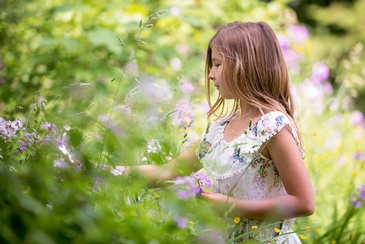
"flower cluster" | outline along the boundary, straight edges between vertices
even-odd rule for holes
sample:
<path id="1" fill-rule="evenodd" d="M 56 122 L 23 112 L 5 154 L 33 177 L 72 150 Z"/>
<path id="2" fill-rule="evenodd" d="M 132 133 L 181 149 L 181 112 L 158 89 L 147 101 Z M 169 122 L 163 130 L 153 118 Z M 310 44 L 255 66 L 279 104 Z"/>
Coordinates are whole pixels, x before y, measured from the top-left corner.
<path id="1" fill-rule="evenodd" d="M 357 186 L 356 189 L 356 193 L 354 193 L 352 198 L 351 201 L 354 207 L 357 208 L 362 208 L 362 207 L 365 202 L 365 184 L 360 185 L 362 186 Z"/>
<path id="2" fill-rule="evenodd" d="M 60 132 L 55 124 L 52 124 L 48 122 L 43 123 L 39 130 L 35 130 L 29 133 L 30 132 L 20 133 L 26 129 L 23 127 L 23 123 L 17 119 L 13 121 L 6 121 L 4 120 L 0 122 L 0 140 L 5 141 L 5 147 L 0 147 L 0 151 L 1 153 L 0 158 L 3 158 L 3 155 L 13 153 L 13 148 L 16 149 L 17 153 L 22 155 L 26 157 L 30 156 L 34 156 L 36 150 L 40 149 L 41 146 L 55 146 L 57 150 L 57 154 L 59 158 L 54 161 L 54 166 L 63 168 L 68 167 L 68 163 L 75 163 L 74 156 L 64 139 L 60 134 Z M 15 144 L 15 147 L 10 146 Z M 79 167 L 79 164 L 74 166 Z"/>
<path id="3" fill-rule="evenodd" d="M 211 182 L 207 175 L 206 176 L 203 172 L 199 172 L 199 173 L 192 174 L 191 176 L 187 176 L 181 177 L 176 178 L 174 182 L 176 186 L 180 187 L 179 188 L 177 192 L 178 198 L 185 200 L 192 198 L 201 194 L 203 191 L 202 187 L 209 187 L 211 186 Z"/>
<path id="4" fill-rule="evenodd" d="M 13 121 L 4 121 L 0 122 L 0 138 L 7 142 L 11 141 L 11 139 L 15 137 L 20 130 L 21 130 L 23 125 L 21 121 L 19 120 L 15 120 Z"/>

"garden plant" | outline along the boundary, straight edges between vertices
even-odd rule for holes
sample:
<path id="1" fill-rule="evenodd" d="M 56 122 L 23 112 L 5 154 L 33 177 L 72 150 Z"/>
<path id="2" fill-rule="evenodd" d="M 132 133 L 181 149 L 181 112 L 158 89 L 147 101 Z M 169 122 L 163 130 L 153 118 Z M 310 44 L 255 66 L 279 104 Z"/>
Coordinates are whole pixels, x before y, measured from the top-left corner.
<path id="1" fill-rule="evenodd" d="M 150 186 L 145 178 L 137 174 L 124 175 L 117 171 L 109 171 L 111 165 L 165 164 L 200 137 L 206 124 L 207 103 L 204 94 L 204 65 L 206 46 L 209 38 L 221 24 L 234 20 L 247 21 L 265 20 L 275 29 L 286 60 L 297 102 L 299 127 L 303 133 L 306 154 L 305 162 L 311 177 L 316 197 L 316 211 L 312 216 L 297 219 L 294 228 L 303 243 L 365 243 L 365 143 L 365 125 L 363 111 L 355 106 L 357 94 L 351 85 L 351 93 L 345 76 L 348 69 L 356 70 L 363 54 L 361 44 L 355 45 L 350 52 L 343 73 L 332 74 L 327 60 L 315 55 L 310 29 L 298 21 L 288 1 L 142 1 L 106 1 L 89 0 L 78 2 L 57 0 L 40 2 L 19 0 L 13 1 L 4 0 L 0 3 L 0 243 L 214 243 L 215 235 L 239 222 L 239 217 L 233 218 L 230 224 L 223 224 L 212 209 L 199 196 L 202 189 L 209 190 L 210 182 L 202 170 L 199 174 L 179 178 L 171 182 L 161 182 L 162 187 Z M 356 77 L 364 83 L 363 71 Z M 257 232 L 254 227 L 249 234 Z"/>

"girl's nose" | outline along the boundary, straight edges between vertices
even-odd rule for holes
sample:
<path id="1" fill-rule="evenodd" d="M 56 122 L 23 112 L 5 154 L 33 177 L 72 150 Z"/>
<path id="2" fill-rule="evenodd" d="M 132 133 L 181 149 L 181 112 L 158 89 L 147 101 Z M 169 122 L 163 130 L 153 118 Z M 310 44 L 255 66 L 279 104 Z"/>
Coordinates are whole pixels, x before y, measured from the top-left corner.
<path id="1" fill-rule="evenodd" d="M 208 76 L 210 78 L 208 79 L 214 80 L 214 75 L 211 69 Z"/>

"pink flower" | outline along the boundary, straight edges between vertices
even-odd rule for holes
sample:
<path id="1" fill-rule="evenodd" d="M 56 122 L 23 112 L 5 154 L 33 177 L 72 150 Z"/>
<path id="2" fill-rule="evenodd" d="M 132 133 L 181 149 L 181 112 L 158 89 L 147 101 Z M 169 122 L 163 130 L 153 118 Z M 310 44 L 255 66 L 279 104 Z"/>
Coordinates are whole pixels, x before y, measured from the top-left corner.
<path id="1" fill-rule="evenodd" d="M 329 78 L 330 74 L 330 72 L 328 66 L 322 62 L 318 62 L 314 64 L 312 68 L 312 75 L 311 79 L 316 83 L 321 83 Z"/>
<path id="2" fill-rule="evenodd" d="M 176 103 L 175 110 L 176 110 L 173 114 L 173 119 L 172 123 L 176 125 L 181 125 L 188 126 L 192 121 L 194 117 L 192 113 L 192 109 L 190 107 L 189 103 L 186 99 L 182 99 Z"/>
<path id="3" fill-rule="evenodd" d="M 210 180 L 204 173 L 200 172 L 201 173 L 192 174 L 191 176 L 177 177 L 174 182 L 177 187 L 178 185 L 178 189 L 177 193 L 179 199 L 187 200 L 196 196 L 201 195 L 201 194 L 203 190 L 201 187 L 207 187 L 211 186 L 211 182 Z"/>
<path id="4" fill-rule="evenodd" d="M 47 130 L 50 131 L 56 132 L 57 128 L 56 125 L 52 124 L 48 122 L 45 122 L 42 127 L 42 128 Z"/>
<path id="5" fill-rule="evenodd" d="M 186 94 L 192 94 L 190 93 L 194 92 L 195 88 L 191 82 L 186 81 L 179 85 L 180 90 Z"/>
<path id="6" fill-rule="evenodd" d="M 183 229 L 186 228 L 188 221 L 188 219 L 183 217 L 176 217 L 175 220 L 175 222 L 179 228 Z"/>
<path id="7" fill-rule="evenodd" d="M 362 125 L 360 126 L 364 125 L 364 116 L 362 112 L 358 110 L 356 110 L 352 112 L 350 116 L 350 123 L 352 123 L 354 125 Z"/>
<path id="8" fill-rule="evenodd" d="M 302 42 L 306 41 L 309 37 L 309 33 L 308 29 L 305 26 L 293 25 L 288 28 L 289 34 L 293 40 L 297 41 L 298 42 Z"/>

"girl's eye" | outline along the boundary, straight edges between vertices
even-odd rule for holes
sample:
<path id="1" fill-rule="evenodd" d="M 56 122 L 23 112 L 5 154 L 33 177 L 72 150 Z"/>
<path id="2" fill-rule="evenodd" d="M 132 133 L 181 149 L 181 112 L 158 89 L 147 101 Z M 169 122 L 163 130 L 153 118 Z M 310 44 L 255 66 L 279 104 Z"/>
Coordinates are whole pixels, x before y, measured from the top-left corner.
<path id="1" fill-rule="evenodd" d="M 214 64 L 215 67 L 219 67 L 221 65 L 219 64 Z"/>

